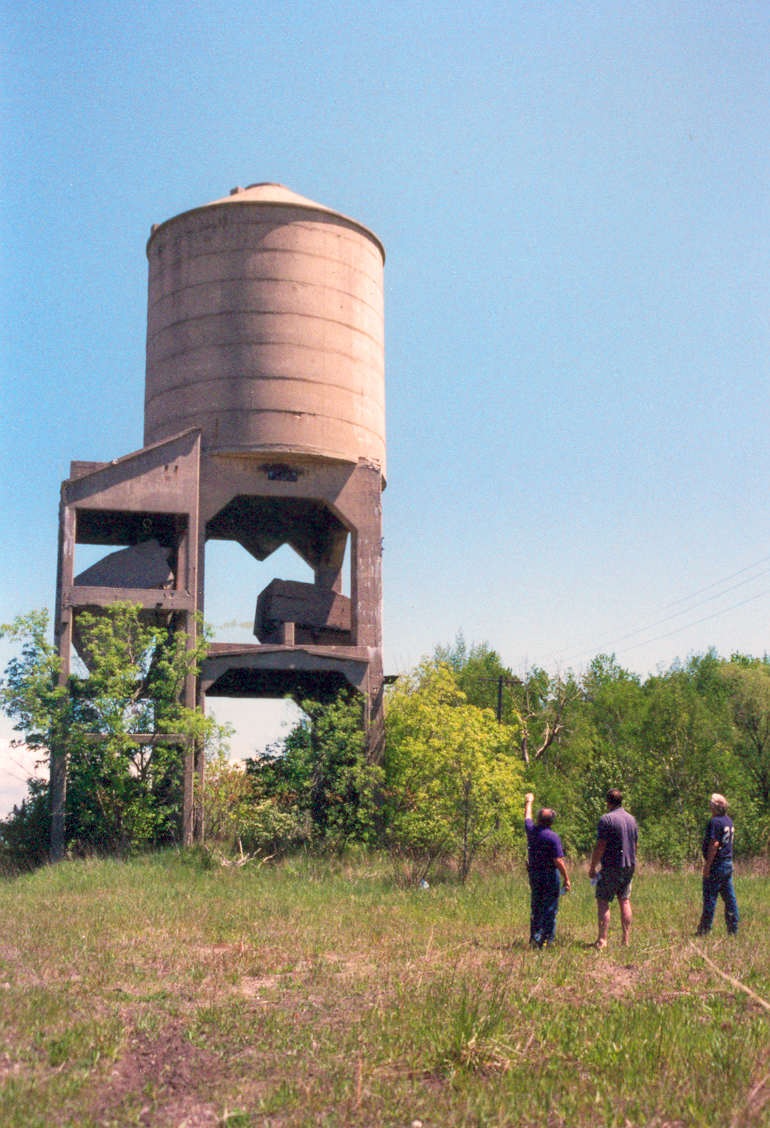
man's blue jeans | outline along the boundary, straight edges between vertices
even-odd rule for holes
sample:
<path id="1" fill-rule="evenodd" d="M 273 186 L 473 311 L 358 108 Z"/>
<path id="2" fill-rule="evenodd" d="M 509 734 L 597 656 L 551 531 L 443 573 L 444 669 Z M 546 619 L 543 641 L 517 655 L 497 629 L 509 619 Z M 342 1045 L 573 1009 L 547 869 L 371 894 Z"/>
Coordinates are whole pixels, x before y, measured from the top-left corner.
<path id="1" fill-rule="evenodd" d="M 708 877 L 703 879 L 703 912 L 698 928 L 698 934 L 707 933 L 712 927 L 718 896 L 721 896 L 724 902 L 725 920 L 728 933 L 733 934 L 738 932 L 739 914 L 732 878 L 733 870 L 732 861 L 714 861 Z"/>
<path id="2" fill-rule="evenodd" d="M 559 906 L 560 884 L 558 873 L 555 868 L 550 870 L 531 870 L 529 874 L 531 893 L 530 942 L 539 947 L 551 942 L 555 939 L 556 918 Z"/>

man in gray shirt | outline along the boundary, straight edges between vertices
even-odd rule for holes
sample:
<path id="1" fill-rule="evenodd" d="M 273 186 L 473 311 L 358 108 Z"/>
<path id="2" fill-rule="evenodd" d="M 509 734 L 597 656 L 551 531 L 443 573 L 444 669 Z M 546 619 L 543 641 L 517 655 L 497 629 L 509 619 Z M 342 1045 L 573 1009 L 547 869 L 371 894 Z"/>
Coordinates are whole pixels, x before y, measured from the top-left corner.
<path id="1" fill-rule="evenodd" d="M 632 917 L 630 894 L 635 867 L 638 830 L 636 821 L 622 806 L 622 793 L 616 789 L 612 789 L 606 794 L 607 813 L 598 821 L 597 842 L 590 861 L 589 877 L 593 882 L 596 878 L 596 868 L 601 861 L 601 868 L 596 884 L 596 892 L 598 923 L 598 937 L 594 945 L 597 950 L 606 947 L 610 916 L 610 902 L 617 895 L 621 918 L 623 943 L 626 947 L 629 942 Z"/>

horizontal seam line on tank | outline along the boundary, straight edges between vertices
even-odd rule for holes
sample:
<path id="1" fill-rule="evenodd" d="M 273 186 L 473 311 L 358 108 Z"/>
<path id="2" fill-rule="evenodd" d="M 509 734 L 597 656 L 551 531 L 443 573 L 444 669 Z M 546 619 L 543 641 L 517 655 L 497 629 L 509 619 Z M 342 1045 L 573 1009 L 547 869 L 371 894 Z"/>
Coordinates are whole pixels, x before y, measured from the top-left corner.
<path id="1" fill-rule="evenodd" d="M 348 243 L 358 247 L 365 246 L 372 257 L 384 263 L 384 248 L 377 236 L 372 239 L 371 235 L 362 242 L 360 230 L 352 233 L 350 227 L 341 225 L 334 225 L 344 231 L 343 239 Z M 284 229 L 289 226 L 307 231 L 318 231 L 318 224 L 310 224 L 306 222 L 299 221 L 292 223 L 262 222 L 257 224 L 239 225 L 241 228 L 247 226 L 251 228 L 260 227 L 271 230 Z M 294 249 L 282 248 L 274 248 L 276 252 L 286 254 L 301 254 L 307 257 L 322 258 L 327 258 L 319 253 L 299 248 Z M 194 237 L 202 232 L 197 224 L 185 231 L 184 237 Z M 221 249 L 206 249 L 197 253 L 196 258 L 221 253 Z M 172 221 L 167 220 L 158 225 L 163 227 Z M 211 230 L 215 224 L 210 224 L 207 230 Z M 157 256 L 160 257 L 160 251 L 157 249 Z M 376 254 L 372 246 L 377 248 Z"/>
<path id="2" fill-rule="evenodd" d="M 371 236 L 375 233 L 369 231 L 364 225 L 332 211 L 326 212 L 321 209 L 321 213 L 329 219 L 310 221 L 306 219 L 297 219 L 287 222 L 280 222 L 268 219 L 254 223 L 242 224 L 238 226 L 259 227 L 266 227 L 272 230 L 292 227 L 307 230 L 317 230 L 319 225 L 328 223 L 335 220 L 331 225 L 344 231 L 344 236 L 348 241 L 359 243 L 362 230 L 368 235 L 367 242 L 372 242 Z M 212 213 L 207 209 L 224 205 L 213 204 L 191 209 L 192 213 L 200 216 Z M 181 220 L 187 212 L 161 222 L 159 227 Z M 277 203 L 271 205 L 257 204 L 262 207 L 271 206 L 278 208 L 292 207 L 294 205 Z M 202 225 L 195 222 L 192 227 L 188 229 L 188 233 L 201 229 Z M 312 209 L 318 215 L 320 209 Z M 379 242 L 378 238 L 374 235 L 374 241 Z M 230 201 L 223 201 L 225 207 Z M 215 224 L 208 224 L 210 229 Z"/>
<path id="3" fill-rule="evenodd" d="M 353 294 L 351 291 L 319 282 L 307 282 L 297 279 L 283 276 L 263 275 L 256 278 L 249 275 L 237 274 L 239 275 L 209 279 L 205 282 L 195 282 L 177 286 L 167 291 L 153 303 L 153 306 L 167 297 L 188 289 L 203 285 L 209 285 L 213 283 L 250 281 L 283 282 L 295 282 L 300 285 L 322 289 L 327 289 L 337 293 Z M 379 289 L 375 280 L 371 276 L 356 268 L 345 266 L 344 269 L 352 271 Z M 324 261 L 328 261 L 318 256 L 305 255 L 304 257 Z M 150 282 L 156 282 L 156 278 L 150 278 Z M 274 254 L 277 252 L 264 252 Z"/>
<path id="4" fill-rule="evenodd" d="M 290 309 L 258 309 L 250 306 L 232 309 L 222 309 L 197 313 L 189 317 L 185 317 L 164 323 L 164 328 L 210 317 L 216 317 L 246 314 L 259 314 L 267 316 L 286 316 L 311 317 L 321 320 L 332 320 L 338 324 L 350 325 L 349 323 L 311 313 Z M 359 304 L 382 324 L 384 324 L 384 312 L 377 309 L 369 303 L 362 300 Z M 158 307 L 164 299 L 148 307 L 148 317 L 156 312 Z M 184 287 L 178 293 L 187 293 L 197 287 Z M 333 290 L 332 293 L 350 296 L 347 291 Z M 318 290 L 329 289 L 321 287 L 314 287 Z M 203 286 L 208 284 L 199 284 Z"/>
<path id="5" fill-rule="evenodd" d="M 363 308 L 380 321 L 384 321 L 384 312 L 374 307 L 371 302 L 358 298 L 348 290 L 336 290 L 332 287 L 321 287 L 308 282 L 300 282 L 296 284 L 306 288 L 329 293 L 342 294 L 347 298 L 354 298 Z M 160 305 L 175 297 L 177 293 L 190 293 L 194 290 L 208 288 L 211 282 L 196 282 L 192 285 L 187 285 L 171 292 L 164 297 L 148 306 L 148 315 L 155 313 Z M 196 314 L 195 317 L 215 317 L 224 314 L 242 314 L 242 312 L 254 312 L 254 309 L 222 309 L 204 314 Z M 309 317 L 318 315 L 304 314 L 299 310 L 286 310 L 281 310 L 282 314 L 293 314 L 298 317 Z M 258 282 L 280 282 L 286 280 L 278 279 L 259 279 Z M 224 279 L 223 282 L 243 282 L 249 280 L 241 279 Z M 170 321 L 169 325 L 177 325 L 179 321 Z M 266 310 L 267 313 L 275 310 Z"/>
<path id="6" fill-rule="evenodd" d="M 340 264 L 340 272 L 347 271 L 354 275 L 353 282 L 365 282 L 368 288 L 375 288 L 382 292 L 379 281 L 364 271 L 345 264 Z M 301 279 L 294 279 L 290 276 L 281 275 L 277 277 L 263 276 L 265 281 L 274 281 L 287 282 L 295 281 L 304 285 L 322 287 L 324 283 L 317 281 L 302 282 Z M 169 268 L 164 268 L 163 272 L 149 273 L 148 278 L 149 287 L 159 287 L 162 277 L 171 272 Z M 235 281 L 246 279 L 261 280 L 259 276 L 255 279 L 250 275 L 229 275 L 225 277 L 216 277 L 209 280 L 214 282 Z M 294 259 L 301 257 L 311 262 L 324 262 L 323 256 L 313 256 L 309 255 L 299 256 L 293 253 L 290 257 Z M 180 269 L 189 269 L 190 264 L 205 256 L 196 256 L 196 258 L 180 260 Z M 184 285 L 175 285 L 173 289 L 167 290 L 165 294 L 173 294 L 186 287 Z M 289 252 L 274 252 L 263 252 L 272 255 L 284 253 L 289 257 Z M 222 258 L 221 254 L 215 256 L 212 253 L 211 258 Z M 252 256 L 258 255 L 262 252 L 252 252 Z M 232 252 L 241 255 L 249 252 Z M 336 271 L 330 271 L 329 274 L 333 277 Z M 192 285 L 199 285 L 199 282 L 193 282 Z M 336 290 L 340 288 L 329 286 Z"/>
<path id="7" fill-rule="evenodd" d="M 317 412 L 303 411 L 288 411 L 284 409 L 273 409 L 265 408 L 245 409 L 241 408 L 238 412 L 239 415 L 245 414 L 256 415 L 298 415 L 309 416 L 314 419 L 322 419 L 334 422 L 344 422 L 351 426 L 361 430 L 381 441 L 383 437 L 380 432 L 375 431 L 364 424 L 340 419 L 336 416 L 331 416 Z M 222 412 L 212 411 L 195 411 L 195 417 L 221 417 Z M 187 418 L 186 414 L 164 417 L 164 426 L 171 420 Z"/>
<path id="8" fill-rule="evenodd" d="M 199 352 L 209 350 L 220 351 L 227 348 L 242 348 L 248 346 L 260 347 L 271 346 L 287 346 L 287 342 L 283 340 L 271 340 L 267 341 L 250 339 L 224 343 L 204 344 L 190 347 L 166 353 L 161 357 L 152 360 L 152 368 L 154 369 L 173 360 Z M 369 366 L 369 362 L 361 359 L 351 354 L 334 349 L 316 347 L 300 343 L 292 343 L 291 348 L 297 350 L 303 350 L 316 353 L 320 352 L 328 356 L 343 358 L 345 360 Z M 379 355 L 384 357 L 384 350 L 380 346 Z M 150 340 L 147 350 L 149 355 Z M 148 354 L 148 370 L 150 366 Z"/>
<path id="9" fill-rule="evenodd" d="M 324 386 L 331 386 L 326 379 L 315 378 L 301 375 L 297 376 L 278 373 L 247 376 L 237 373 L 231 373 L 220 376 L 212 375 L 203 375 L 192 380 L 188 379 L 172 386 L 180 388 L 194 386 L 201 383 L 211 383 L 220 380 L 229 380 L 238 379 L 248 381 L 258 380 L 263 381 L 276 380 L 299 381 Z M 202 350 L 198 349 L 191 349 L 181 352 L 172 354 L 153 365 L 153 372 L 165 367 L 172 361 L 177 361 L 181 358 L 190 356 Z M 370 367 L 364 363 L 343 353 L 325 351 L 324 356 L 338 358 L 342 361 L 351 362 L 362 365 L 371 372 Z"/>
<path id="10" fill-rule="evenodd" d="M 159 337 L 170 330 L 192 324 L 229 318 L 236 314 L 240 316 L 287 317 L 294 317 L 342 327 L 352 331 L 379 346 L 379 340 L 370 333 L 346 321 L 325 316 L 294 311 L 286 311 L 243 309 L 236 311 L 224 311 L 213 313 L 205 313 L 167 323 L 151 335 L 147 334 L 147 342 L 155 341 Z M 276 341 L 269 343 L 280 343 Z"/>
<path id="11" fill-rule="evenodd" d="M 376 405 L 384 405 L 384 397 L 379 399 L 367 394 L 362 390 L 357 391 L 343 384 L 326 381 L 322 383 L 302 376 L 273 376 L 271 377 L 260 377 L 260 381 L 295 383 L 315 388 L 327 389 L 331 392 L 345 392 L 356 398 L 363 398 Z M 145 405 L 166 396 L 178 393 L 179 391 L 192 386 L 198 388 L 225 382 L 239 377 L 221 376 L 204 380 L 196 381 L 194 385 L 186 384 L 175 384 L 161 390 L 156 391 L 150 396 L 145 396 Z M 286 410 L 277 408 L 267 408 L 263 410 L 277 411 Z M 248 407 L 244 410 L 253 410 Z M 242 410 L 239 406 L 238 411 Z"/>

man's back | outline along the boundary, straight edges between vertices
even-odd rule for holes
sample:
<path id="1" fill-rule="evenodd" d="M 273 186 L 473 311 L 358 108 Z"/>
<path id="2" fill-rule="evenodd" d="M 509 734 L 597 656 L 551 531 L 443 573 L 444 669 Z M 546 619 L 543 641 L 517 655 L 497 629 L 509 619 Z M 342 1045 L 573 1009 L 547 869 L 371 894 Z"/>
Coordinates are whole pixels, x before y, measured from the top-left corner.
<path id="1" fill-rule="evenodd" d="M 543 871 L 554 872 L 554 865 L 555 859 L 564 857 L 564 852 L 560 838 L 552 829 L 535 825 L 532 820 L 528 818 L 525 822 L 525 827 L 528 843 L 528 864 L 530 872 L 537 871 Z"/>
<path id="2" fill-rule="evenodd" d="M 636 858 L 636 849 L 638 838 L 638 829 L 636 821 L 624 808 L 618 807 L 604 814 L 598 823 L 598 840 L 606 842 L 601 860 L 602 868 L 618 868 L 634 866 Z"/>

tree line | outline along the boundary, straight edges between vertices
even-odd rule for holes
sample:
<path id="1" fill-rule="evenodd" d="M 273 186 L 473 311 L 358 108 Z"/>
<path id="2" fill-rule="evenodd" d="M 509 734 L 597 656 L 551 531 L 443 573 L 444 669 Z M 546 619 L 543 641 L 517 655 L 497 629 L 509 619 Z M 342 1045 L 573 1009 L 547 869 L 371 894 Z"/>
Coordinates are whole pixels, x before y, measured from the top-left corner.
<path id="1" fill-rule="evenodd" d="M 59 688 L 56 652 L 47 640 L 46 614 L 25 615 L 0 631 L 23 646 L 0 684 L 0 707 L 15 720 L 21 739 L 42 755 L 67 754 L 69 766 L 66 819 L 70 849 L 116 853 L 157 847 L 177 841 L 181 806 L 181 751 L 178 740 L 164 744 L 163 734 L 183 734 L 208 746 L 208 766 L 201 796 L 210 842 L 271 857 L 293 849 L 344 850 L 353 845 L 387 849 L 407 881 L 425 879 L 435 865 L 449 860 L 462 881 L 479 855 L 523 855 L 522 801 L 526 790 L 557 811 L 559 832 L 568 853 L 575 857 L 590 853 L 608 786 L 620 786 L 640 826 L 641 856 L 674 866 L 696 861 L 711 792 L 727 794 L 737 826 L 736 853 L 747 858 L 765 851 L 770 830 L 770 658 L 735 654 L 726 660 L 710 650 L 643 679 L 622 667 L 613 656 L 598 655 L 583 672 L 561 675 L 534 668 L 518 678 L 488 643 L 468 645 L 461 633 L 387 688 L 385 752 L 379 764 L 368 760 L 360 699 L 351 692 L 330 703 L 302 702 L 303 718 L 280 743 L 247 761 L 244 772 L 227 759 L 227 731 L 178 703 L 181 684 L 205 654 L 206 632 L 191 652 L 180 635 L 142 623 L 137 609 L 123 604 L 107 615 L 82 619 L 90 666 Z M 27 797 L 0 826 L 0 851 L 9 865 L 38 864 L 47 858 L 50 803 L 47 780 L 32 780 Z M 152 745 L 131 738 L 148 731 L 155 734 Z"/>
<path id="2" fill-rule="evenodd" d="M 618 663 L 614 655 L 598 655 L 581 674 L 556 675 L 532 668 L 518 684 L 488 644 L 467 646 L 461 634 L 452 646 L 437 648 L 433 659 L 447 663 L 471 704 L 492 709 L 491 678 L 505 677 L 502 722 L 519 754 L 528 782 L 542 804 L 554 807 L 560 815 L 560 835 L 571 854 L 589 854 L 608 787 L 619 786 L 639 823 L 643 855 L 677 865 L 698 857 L 711 792 L 727 794 L 739 825 L 737 853 L 751 857 L 765 850 L 770 829 L 770 658 L 735 654 L 725 660 L 712 649 L 643 679 Z"/>

